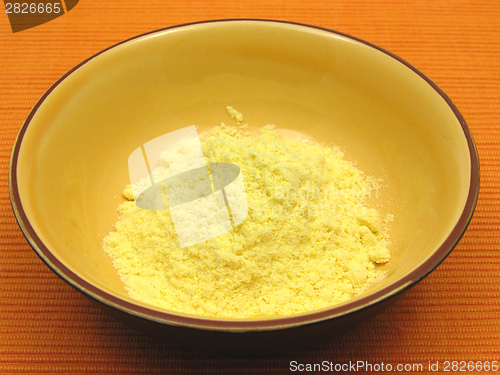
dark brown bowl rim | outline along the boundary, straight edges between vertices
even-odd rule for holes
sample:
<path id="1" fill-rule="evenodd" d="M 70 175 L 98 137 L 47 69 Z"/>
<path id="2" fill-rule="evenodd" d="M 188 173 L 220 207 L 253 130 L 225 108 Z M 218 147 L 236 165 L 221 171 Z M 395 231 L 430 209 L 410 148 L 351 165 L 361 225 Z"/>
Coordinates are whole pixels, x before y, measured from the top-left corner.
<path id="1" fill-rule="evenodd" d="M 412 287 L 436 268 L 449 254 L 457 244 L 466 230 L 474 212 L 479 192 L 479 160 L 477 150 L 468 125 L 456 106 L 440 87 L 418 69 L 398 56 L 382 48 L 371 43 L 344 33 L 321 27 L 290 21 L 263 19 L 239 18 L 201 21 L 171 26 L 138 35 L 115 44 L 93 55 L 71 69 L 54 83 L 40 98 L 29 113 L 18 134 L 12 151 L 9 172 L 9 192 L 12 206 L 17 222 L 30 245 L 41 259 L 63 280 L 87 296 L 110 307 L 134 316 L 165 324 L 206 330 L 236 332 L 265 331 L 289 328 L 310 324 L 351 314 L 364 308 L 375 305 Z M 382 52 L 401 63 L 424 79 L 447 103 L 460 123 L 468 144 L 471 161 L 471 169 L 470 188 L 464 209 L 458 221 L 450 234 L 438 249 L 426 260 L 414 270 L 395 282 L 375 292 L 347 303 L 320 310 L 297 315 L 272 318 L 252 319 L 223 319 L 184 315 L 157 310 L 129 302 L 102 290 L 83 279 L 61 263 L 43 243 L 28 220 L 19 196 L 17 169 L 19 152 L 23 138 L 32 119 L 38 109 L 51 92 L 72 73 L 94 58 L 107 51 L 127 42 L 153 34 L 194 25 L 227 22 L 243 22 L 286 24 L 323 31 L 358 42 Z"/>

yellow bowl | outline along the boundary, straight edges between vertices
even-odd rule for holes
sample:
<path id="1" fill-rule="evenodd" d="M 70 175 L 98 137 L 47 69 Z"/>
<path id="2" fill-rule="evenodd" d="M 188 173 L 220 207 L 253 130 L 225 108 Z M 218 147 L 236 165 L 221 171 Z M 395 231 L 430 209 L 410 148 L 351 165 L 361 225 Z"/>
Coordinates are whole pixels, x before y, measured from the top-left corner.
<path id="1" fill-rule="evenodd" d="M 12 205 L 20 227 L 33 248 L 45 263 L 65 281 L 120 318 L 180 345 L 236 353 L 265 352 L 309 345 L 336 334 L 377 313 L 394 301 L 396 297 L 426 276 L 448 255 L 464 233 L 474 211 L 479 188 L 479 164 L 474 142 L 466 123 L 456 107 L 441 89 L 421 72 L 397 56 L 362 40 L 330 30 L 286 22 L 259 20 L 223 20 L 177 26 L 145 34 L 117 44 L 87 59 L 59 79 L 37 102 L 20 130 L 12 155 L 10 173 L 10 190 Z M 382 213 L 393 213 L 391 259 L 385 280 L 349 301 L 329 308 L 298 315 L 268 319 L 223 319 L 192 316 L 149 306 L 129 297 L 101 245 L 102 238 L 113 229 L 122 190 L 129 181 L 127 160 L 130 153 L 146 141 L 180 128 L 195 124 L 203 130 L 218 125 L 226 116 L 224 104 L 231 104 L 244 113 L 246 122 L 256 127 L 271 123 L 279 127 L 312 136 L 318 141 L 335 143 L 367 174 L 382 178 L 386 186 L 375 203 Z"/>

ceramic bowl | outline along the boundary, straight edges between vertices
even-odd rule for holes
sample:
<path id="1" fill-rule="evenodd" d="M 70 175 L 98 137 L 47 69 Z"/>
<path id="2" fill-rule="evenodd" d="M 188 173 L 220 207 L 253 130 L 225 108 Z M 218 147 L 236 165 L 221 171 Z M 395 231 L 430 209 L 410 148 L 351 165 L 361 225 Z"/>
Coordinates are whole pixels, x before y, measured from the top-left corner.
<path id="1" fill-rule="evenodd" d="M 327 29 L 293 23 L 263 20 L 220 20 L 171 27 L 138 36 L 117 44 L 87 59 L 60 78 L 38 101 L 23 124 L 13 149 L 10 171 L 10 192 L 13 209 L 22 231 L 37 254 L 57 275 L 103 308 L 134 327 L 154 334 L 183 347 L 208 349 L 226 353 L 252 354 L 304 347 L 329 338 L 380 312 L 439 265 L 458 243 L 472 217 L 479 189 L 479 168 L 477 152 L 466 122 L 448 96 L 424 74 L 394 54 L 360 39 Z M 229 120 L 225 104 L 230 104 L 244 114 L 246 122 L 255 127 L 271 124 L 337 145 L 367 174 L 382 179 L 384 183 L 375 204 L 383 215 L 390 213 L 394 218 L 390 230 L 392 261 L 385 267 L 387 278 L 351 300 L 328 308 L 297 315 L 263 319 L 221 319 L 187 315 L 150 306 L 129 297 L 101 245 L 103 237 L 113 229 L 124 186 L 130 183 L 127 160 L 132 151 L 147 141 L 174 130 L 195 124 L 202 131 Z"/>

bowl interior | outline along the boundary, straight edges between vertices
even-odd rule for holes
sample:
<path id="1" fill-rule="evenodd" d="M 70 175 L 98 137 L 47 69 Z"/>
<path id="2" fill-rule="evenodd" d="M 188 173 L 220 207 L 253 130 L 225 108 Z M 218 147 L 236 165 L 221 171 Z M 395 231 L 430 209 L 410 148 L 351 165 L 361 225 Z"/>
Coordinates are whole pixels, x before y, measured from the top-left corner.
<path id="1" fill-rule="evenodd" d="M 68 268 L 85 280 L 109 293 L 130 301 L 109 259 L 102 250 L 101 241 L 113 228 L 123 189 L 129 182 L 127 159 L 132 151 L 149 140 L 174 130 L 195 124 L 202 131 L 223 123 L 232 124 L 223 105 L 231 105 L 243 113 L 248 126 L 258 128 L 266 124 L 275 124 L 278 128 L 297 131 L 323 142 L 336 144 L 367 174 L 384 179 L 384 185 L 371 200 L 381 213 L 393 214 L 390 249 L 394 258 L 386 267 L 389 276 L 382 282 L 370 288 L 365 294 L 384 288 L 411 272 L 428 259 L 451 233 L 463 210 L 469 192 L 471 160 L 467 142 L 460 124 L 447 102 L 423 78 L 389 55 L 358 41 L 327 31 L 290 24 L 252 21 L 229 21 L 198 24 L 165 30 L 128 41 L 91 59 L 68 76 L 45 98 L 30 121 L 20 147 L 17 166 L 19 197 L 29 222 L 44 245 Z"/>

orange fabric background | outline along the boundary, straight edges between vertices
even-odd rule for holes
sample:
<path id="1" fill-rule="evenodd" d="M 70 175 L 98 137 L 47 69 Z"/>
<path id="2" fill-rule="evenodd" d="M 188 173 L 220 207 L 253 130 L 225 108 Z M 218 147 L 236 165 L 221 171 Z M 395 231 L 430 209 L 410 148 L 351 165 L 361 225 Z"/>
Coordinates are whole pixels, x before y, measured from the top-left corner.
<path id="1" fill-rule="evenodd" d="M 500 2 L 496 0 L 318 0 L 314 1 L 294 0 L 195 1 L 191 0 L 107 1 L 83 0 L 68 14 L 38 27 L 13 34 L 2 5 L 0 17 L 0 373 L 269 373 L 289 373 L 289 361 L 311 363 L 326 360 L 338 363 L 361 360 L 373 363 L 421 363 L 451 361 L 500 361 Z M 17 225 L 10 206 L 7 177 L 10 153 L 16 134 L 32 106 L 48 87 L 70 68 L 91 55 L 117 42 L 135 35 L 174 24 L 217 18 L 244 18 L 249 17 L 297 21 L 330 28 L 362 38 L 394 52 L 419 68 L 444 89 L 462 112 L 471 129 L 478 147 L 481 163 L 481 190 L 477 210 L 466 234 L 453 252 L 429 277 L 412 289 L 390 309 L 346 334 L 316 348 L 264 358 L 245 359 L 227 358 L 205 353 L 183 351 L 139 334 L 97 310 L 81 295 L 63 282 L 45 266 L 28 245 Z"/>

